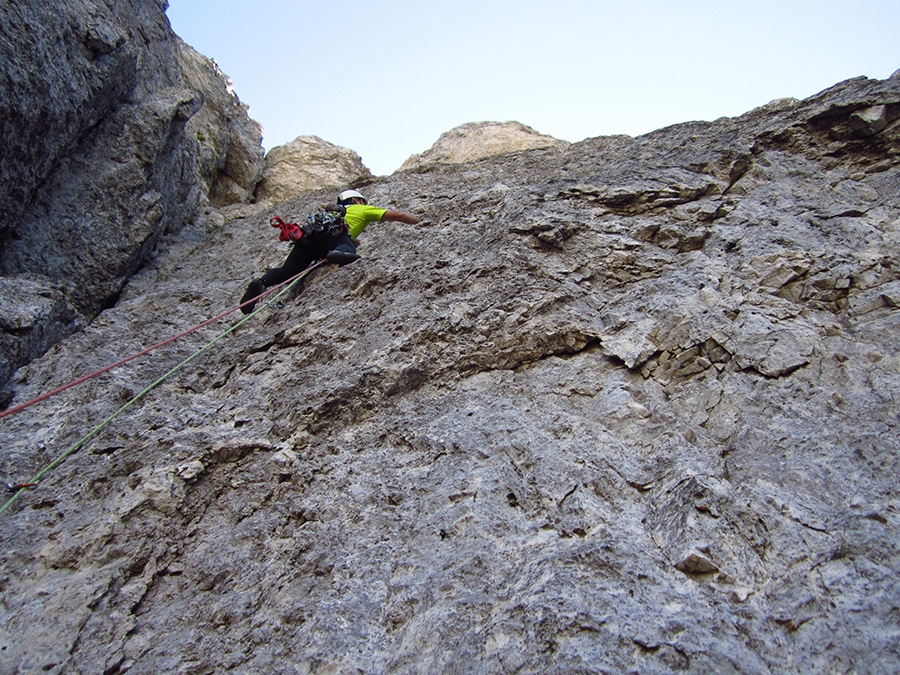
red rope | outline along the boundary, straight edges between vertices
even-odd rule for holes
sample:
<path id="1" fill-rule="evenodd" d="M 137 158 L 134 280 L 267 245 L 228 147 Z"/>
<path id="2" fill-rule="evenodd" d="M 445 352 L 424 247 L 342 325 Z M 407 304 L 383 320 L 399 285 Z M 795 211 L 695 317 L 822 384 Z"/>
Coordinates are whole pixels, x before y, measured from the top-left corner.
<path id="1" fill-rule="evenodd" d="M 86 375 L 26 402 L 0 412 L 0 419 L 21 411 L 33 405 L 48 399 L 68 389 L 85 382 L 152 351 L 200 329 L 236 311 L 249 304 L 254 303 L 263 297 L 295 280 L 302 275 L 328 262 L 323 259 L 305 269 L 300 273 L 282 283 L 265 290 L 257 296 L 195 326 L 145 349 Z"/>

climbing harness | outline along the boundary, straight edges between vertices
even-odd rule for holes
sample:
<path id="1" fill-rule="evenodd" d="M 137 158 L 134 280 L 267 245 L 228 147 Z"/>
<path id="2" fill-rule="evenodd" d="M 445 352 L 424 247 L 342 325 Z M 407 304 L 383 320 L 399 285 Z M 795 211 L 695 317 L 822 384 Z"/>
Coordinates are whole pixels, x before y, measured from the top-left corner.
<path id="1" fill-rule="evenodd" d="M 255 316 L 266 305 L 260 307 L 210 341 L 146 387 L 43 468 L 28 481 L 15 485 L 8 485 L 9 489 L 15 493 L 0 509 L 0 514 L 4 513 L 19 497 L 25 490 L 35 487 L 45 475 L 97 435 L 123 413 L 176 372 Z M 256 302 L 264 296 L 281 289 L 267 304 L 270 304 L 285 294 L 297 283 L 315 269 L 326 264 L 327 260 L 323 259 L 314 263 L 298 274 L 284 282 L 266 290 L 258 296 L 219 315 L 140 352 L 94 372 L 0 414 L 0 418 L 12 414 L 88 380 L 173 341 L 234 312 L 250 302 Z"/>
<path id="2" fill-rule="evenodd" d="M 348 230 L 341 214 L 333 211 L 326 211 L 310 215 L 307 219 L 303 229 L 304 234 L 308 236 L 323 232 L 333 236 L 339 236 Z"/>

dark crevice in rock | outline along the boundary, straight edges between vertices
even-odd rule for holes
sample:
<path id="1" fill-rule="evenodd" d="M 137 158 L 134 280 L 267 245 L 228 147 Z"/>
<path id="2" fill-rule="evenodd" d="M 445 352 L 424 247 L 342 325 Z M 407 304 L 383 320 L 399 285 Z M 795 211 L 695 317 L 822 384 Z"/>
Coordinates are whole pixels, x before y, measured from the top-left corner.
<path id="1" fill-rule="evenodd" d="M 728 179 L 728 183 L 722 193 L 723 195 L 727 195 L 732 188 L 745 176 L 752 166 L 752 154 L 744 154 L 735 160 L 729 172 Z"/>

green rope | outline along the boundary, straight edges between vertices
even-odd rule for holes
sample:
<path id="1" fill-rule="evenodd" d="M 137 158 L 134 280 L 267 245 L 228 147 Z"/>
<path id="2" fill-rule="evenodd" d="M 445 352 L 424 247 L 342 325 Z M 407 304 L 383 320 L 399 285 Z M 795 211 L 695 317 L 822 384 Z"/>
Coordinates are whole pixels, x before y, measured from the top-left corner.
<path id="1" fill-rule="evenodd" d="M 266 306 L 272 303 L 287 292 L 318 265 L 309 267 L 293 281 L 268 301 L 234 325 L 217 336 L 211 341 L 196 351 L 142 390 L 70 447 L 42 469 L 29 481 L 21 488 L 0 509 L 0 515 L 14 504 L 22 493 L 36 484 L 49 472 L 58 466 L 68 457 L 97 435 L 123 413 L 172 375 L 251 319 Z"/>

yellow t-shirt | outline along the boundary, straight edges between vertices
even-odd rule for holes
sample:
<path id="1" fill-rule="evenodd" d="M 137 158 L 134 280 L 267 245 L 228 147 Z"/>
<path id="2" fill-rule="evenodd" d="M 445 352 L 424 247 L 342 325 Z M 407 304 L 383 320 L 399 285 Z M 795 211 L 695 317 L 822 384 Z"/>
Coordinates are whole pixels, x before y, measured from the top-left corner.
<path id="1" fill-rule="evenodd" d="M 380 221 L 386 212 L 385 209 L 380 208 L 369 205 L 357 204 L 352 204 L 346 207 L 346 212 L 344 219 L 347 225 L 351 239 L 355 241 L 359 235 L 363 232 L 370 223 Z"/>

